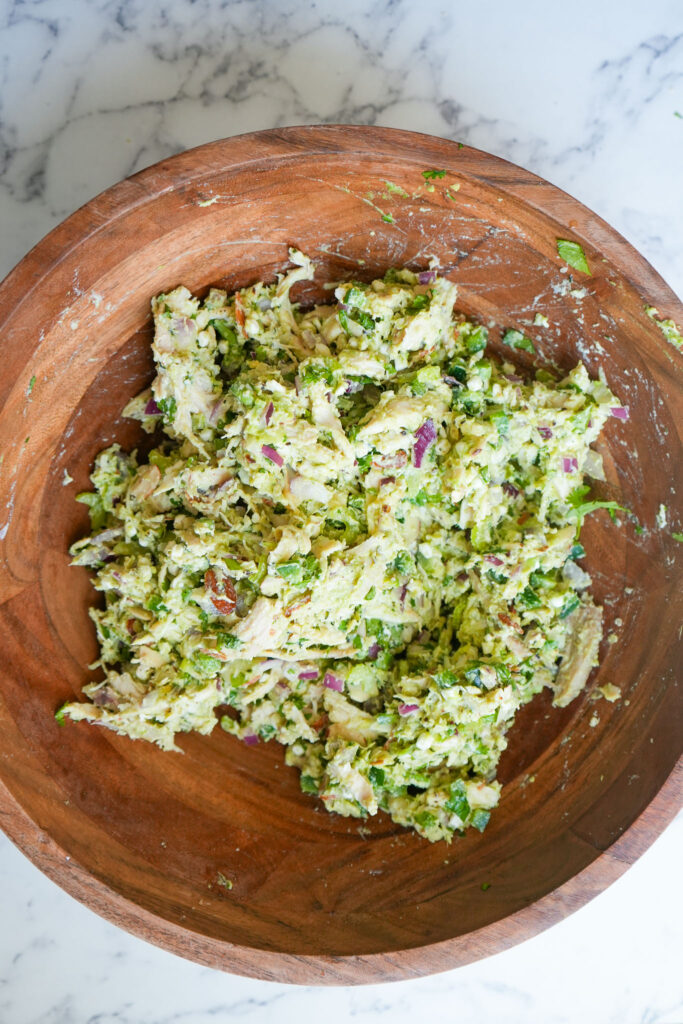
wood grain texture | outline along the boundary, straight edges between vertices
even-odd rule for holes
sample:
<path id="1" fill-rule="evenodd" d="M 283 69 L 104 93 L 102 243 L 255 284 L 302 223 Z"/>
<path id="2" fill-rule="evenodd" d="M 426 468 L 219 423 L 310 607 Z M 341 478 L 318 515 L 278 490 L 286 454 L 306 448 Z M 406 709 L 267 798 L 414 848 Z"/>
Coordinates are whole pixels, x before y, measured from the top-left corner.
<path id="1" fill-rule="evenodd" d="M 682 746 L 680 544 L 654 525 L 657 508 L 681 491 L 682 359 L 643 311 L 646 303 L 683 323 L 682 306 L 644 259 L 593 213 L 531 173 L 472 149 L 422 135 L 384 129 L 326 126 L 257 133 L 203 146 L 150 168 L 94 199 L 43 240 L 0 286 L 3 371 L 0 380 L 0 534 L 0 621 L 4 638 L 0 678 L 0 825 L 37 865 L 73 895 L 120 926 L 201 963 L 262 978 L 300 983 L 347 984 L 411 977 L 457 966 L 527 938 L 594 897 L 643 852 L 679 807 L 681 774 L 671 774 Z M 107 443 L 140 444 L 138 428 L 120 417 L 123 404 L 151 378 L 149 298 L 180 283 L 199 293 L 216 284 L 230 289 L 272 276 L 286 265 L 289 244 L 305 250 L 318 265 L 317 280 L 369 278 L 395 264 L 424 269 L 432 255 L 459 288 L 459 309 L 497 327 L 517 326 L 534 339 L 542 362 L 568 367 L 582 357 L 593 375 L 603 366 L 612 388 L 632 410 L 629 424 L 612 421 L 605 430 L 606 493 L 632 508 L 646 528 L 642 535 L 598 512 L 584 531 L 590 570 L 618 644 L 604 644 L 598 681 L 618 683 L 625 699 L 615 705 L 582 697 L 560 712 L 542 695 L 520 713 L 500 768 L 505 794 L 485 833 L 434 846 L 379 816 L 364 824 L 329 815 L 299 790 L 297 772 L 284 766 L 282 748 L 272 743 L 249 749 L 224 733 L 180 738 L 185 755 L 168 754 L 81 723 L 56 727 L 55 707 L 79 694 L 97 647 L 86 607 L 96 599 L 85 570 L 68 566 L 67 546 L 87 529 L 87 515 L 73 495 L 87 485 L 93 457 Z M 581 241 L 593 273 L 568 278 L 556 251 L 557 237 Z M 449 171 L 429 192 L 420 172 L 430 167 Z M 551 328 L 531 327 L 536 311 L 547 315 Z M 303 302 L 322 295 L 318 284 L 300 292 Z M 387 178 L 409 193 L 383 195 Z M 231 892 L 218 885 L 219 872 L 235 882 Z"/>

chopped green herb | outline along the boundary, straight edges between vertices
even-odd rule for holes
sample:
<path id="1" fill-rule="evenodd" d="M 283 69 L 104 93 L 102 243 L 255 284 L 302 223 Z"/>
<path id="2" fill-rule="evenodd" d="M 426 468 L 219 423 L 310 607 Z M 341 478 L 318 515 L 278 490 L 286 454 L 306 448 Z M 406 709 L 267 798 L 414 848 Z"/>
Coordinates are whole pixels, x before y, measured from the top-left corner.
<path id="1" fill-rule="evenodd" d="M 506 685 L 510 685 L 512 681 L 512 675 L 507 666 L 502 663 L 498 663 L 495 668 L 498 678 L 501 684 Z"/>
<path id="2" fill-rule="evenodd" d="M 344 297 L 344 303 L 353 306 L 357 306 L 363 303 L 364 299 L 364 292 L 358 287 L 353 286 L 349 288 Z"/>
<path id="3" fill-rule="evenodd" d="M 480 887 L 482 891 L 486 892 L 491 886 L 491 883 L 485 882 L 483 883 L 482 883 Z"/>
<path id="4" fill-rule="evenodd" d="M 465 783 L 463 779 L 458 779 L 450 785 L 450 794 L 449 798 L 446 802 L 446 808 L 453 813 L 465 823 L 470 813 L 470 805 L 467 798 L 467 792 Z"/>
<path id="5" fill-rule="evenodd" d="M 350 311 L 351 318 L 361 325 L 365 331 L 373 331 L 375 327 L 375 322 L 373 318 L 370 314 L 356 308 L 355 308 Z"/>
<path id="6" fill-rule="evenodd" d="M 507 437 L 509 433 L 510 417 L 503 410 L 499 410 L 492 413 L 490 417 L 491 422 L 495 424 L 501 437 Z"/>
<path id="7" fill-rule="evenodd" d="M 529 585 L 535 590 L 552 587 L 557 580 L 557 574 L 556 570 L 550 570 L 546 572 L 539 570 L 531 573 L 529 577 Z"/>
<path id="8" fill-rule="evenodd" d="M 408 575 L 415 571 L 415 564 L 413 559 L 409 552 L 405 550 L 399 552 L 394 561 L 394 567 L 401 575 Z"/>
<path id="9" fill-rule="evenodd" d="M 274 571 L 289 583 L 294 585 L 298 585 L 310 583 L 314 579 L 321 573 L 320 564 L 313 554 L 304 555 L 299 555 L 295 556 L 287 562 L 280 563 L 274 567 Z"/>
<path id="10" fill-rule="evenodd" d="M 482 809 L 475 809 L 471 818 L 470 824 L 480 832 L 484 831 L 490 819 L 490 811 Z"/>
<path id="11" fill-rule="evenodd" d="M 520 349 L 535 354 L 535 348 L 533 342 L 521 332 L 515 329 L 507 329 L 503 335 L 502 339 L 502 343 L 514 349 Z"/>
<path id="12" fill-rule="evenodd" d="M 557 238 L 557 250 L 561 259 L 575 269 L 587 275 L 591 274 L 590 269 L 583 248 L 579 243 L 569 240 Z"/>
<path id="13" fill-rule="evenodd" d="M 216 634 L 216 639 L 217 645 L 220 650 L 225 650 L 234 649 L 240 646 L 243 641 L 238 637 L 230 633 L 224 632 L 220 632 Z"/>
<path id="14" fill-rule="evenodd" d="M 450 670 L 444 670 L 433 675 L 438 687 L 442 689 L 453 687 L 457 682 L 457 677 L 455 673 Z"/>
<path id="15" fill-rule="evenodd" d="M 541 599 L 537 593 L 528 585 L 517 597 L 516 602 L 526 608 L 531 609 L 540 607 L 542 603 Z"/>
<path id="16" fill-rule="evenodd" d="M 403 637 L 403 626 L 399 623 L 386 623 L 380 619 L 374 618 L 370 618 L 365 620 L 367 634 L 375 637 L 382 646 L 389 647 L 397 647 L 402 643 Z"/>
<path id="17" fill-rule="evenodd" d="M 461 384 L 465 383 L 467 379 L 467 372 L 464 366 L 459 365 L 455 365 L 450 368 L 448 375 L 452 377 Z M 486 345 L 486 341 L 485 339 L 484 349 Z"/>
<path id="18" fill-rule="evenodd" d="M 80 492 L 75 496 L 75 500 L 88 506 L 92 528 L 95 530 L 100 529 L 105 525 L 107 518 L 107 513 L 104 507 L 102 497 L 99 493 L 93 492 Z"/>
<path id="19" fill-rule="evenodd" d="M 415 822 L 420 826 L 424 828 L 428 828 L 432 826 L 436 823 L 436 819 L 433 813 L 425 810 L 418 812 L 415 816 Z"/>
<path id="20" fill-rule="evenodd" d="M 487 578 L 494 582 L 498 584 L 504 584 L 508 582 L 508 577 L 503 574 L 498 572 L 493 569 L 488 569 L 486 573 Z"/>
<path id="21" fill-rule="evenodd" d="M 469 328 L 464 337 L 465 342 L 465 346 L 468 352 L 473 354 L 480 351 L 483 351 L 486 347 L 488 339 L 488 332 L 486 328 L 480 325 L 479 326 L 469 325 Z"/>
<path id="22" fill-rule="evenodd" d="M 300 788 L 304 793 L 313 794 L 317 794 L 319 791 L 319 786 L 317 781 L 311 776 L 303 773 L 300 778 Z"/>
<path id="23" fill-rule="evenodd" d="M 36 378 L 35 374 L 31 376 L 27 389 L 27 395 L 30 395 L 32 392 L 36 382 Z"/>
<path id="24" fill-rule="evenodd" d="M 222 873 L 218 871 L 217 875 L 217 879 L 218 885 L 228 891 L 233 890 L 233 881 L 228 878 Z"/>
<path id="25" fill-rule="evenodd" d="M 224 340 L 234 342 L 238 339 L 234 328 L 222 319 L 213 319 L 210 322 L 217 334 Z"/>
<path id="26" fill-rule="evenodd" d="M 172 422 L 175 418 L 177 410 L 177 403 L 174 396 L 167 398 L 161 398 L 157 400 L 157 406 L 168 421 Z"/>
<path id="27" fill-rule="evenodd" d="M 385 184 L 388 192 L 399 195 L 403 197 L 408 197 L 408 192 L 400 186 L 388 180 L 385 180 Z"/>
<path id="28" fill-rule="evenodd" d="M 427 181 L 435 179 L 443 179 L 447 173 L 445 169 L 438 170 L 436 169 L 430 169 L 422 172 L 423 178 Z"/>
<path id="29" fill-rule="evenodd" d="M 581 499 L 590 491 L 590 487 L 586 485 L 581 485 L 573 490 L 569 495 L 567 499 L 568 503 L 572 506 L 574 515 L 579 526 L 583 523 L 585 516 L 599 509 L 606 509 L 610 514 L 613 519 L 618 511 L 628 514 L 629 510 L 614 501 L 602 501 L 600 500 L 585 502 Z"/>
<path id="30" fill-rule="evenodd" d="M 468 683 L 479 688 L 483 688 L 483 683 L 481 677 L 480 666 L 474 666 L 464 671 L 464 676 Z"/>
<path id="31" fill-rule="evenodd" d="M 575 593 L 571 593 L 567 597 L 559 613 L 559 618 L 563 619 L 569 616 L 580 604 L 580 598 Z"/>
<path id="32" fill-rule="evenodd" d="M 430 295 L 426 294 L 420 294 L 415 296 L 406 308 L 406 312 L 413 314 L 418 312 L 428 307 L 430 302 Z"/>
<path id="33" fill-rule="evenodd" d="M 221 663 L 221 659 L 217 655 L 201 652 L 194 652 L 191 663 L 185 664 L 185 669 L 191 674 L 195 674 L 202 678 L 212 677 L 217 673 Z"/>
<path id="34" fill-rule="evenodd" d="M 333 370 L 328 365 L 320 363 L 310 363 L 301 371 L 300 376 L 301 383 L 306 386 L 319 381 L 323 381 L 329 385 L 333 384 Z M 342 327 L 348 332 L 348 321 L 343 310 L 339 310 L 339 320 Z"/>
<path id="35" fill-rule="evenodd" d="M 340 309 L 338 313 L 339 323 L 347 334 L 351 333 L 349 320 L 352 320 L 360 325 L 367 332 L 373 331 L 375 327 L 375 322 L 371 315 L 355 307 L 351 307 L 346 310 Z"/>

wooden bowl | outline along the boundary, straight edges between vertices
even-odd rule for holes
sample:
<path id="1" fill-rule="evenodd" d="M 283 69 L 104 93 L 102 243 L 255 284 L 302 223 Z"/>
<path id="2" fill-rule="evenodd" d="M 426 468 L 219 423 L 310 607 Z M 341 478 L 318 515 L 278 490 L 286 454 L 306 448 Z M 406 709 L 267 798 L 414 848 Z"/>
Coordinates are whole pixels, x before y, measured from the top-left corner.
<path id="1" fill-rule="evenodd" d="M 268 131 L 213 143 L 171 158 L 104 192 L 46 237 L 0 286 L 2 356 L 0 522 L 3 545 L 0 581 L 3 657 L 0 669 L 0 824 L 40 869 L 98 913 L 153 942 L 201 963 L 262 978 L 309 983 L 353 983 L 397 979 L 443 970 L 501 950 L 555 922 L 605 888 L 647 847 L 676 811 L 675 765 L 681 736 L 678 564 L 682 546 L 654 522 L 660 502 L 673 509 L 681 491 L 682 358 L 643 309 L 647 303 L 683 323 L 683 309 L 662 280 L 620 236 L 580 204 L 530 173 L 476 150 L 424 135 L 373 128 L 328 126 Z M 73 495 L 86 486 L 94 454 L 116 439 L 129 448 L 141 440 L 136 427 L 119 415 L 125 402 L 151 379 L 149 298 L 180 283 L 200 292 L 212 284 L 234 289 L 282 270 L 292 243 L 316 259 L 319 282 L 344 277 L 368 278 L 395 264 L 424 268 L 432 255 L 459 287 L 459 309 L 497 327 L 518 326 L 536 341 L 542 360 L 570 368 L 581 357 L 593 375 L 603 366 L 611 386 L 631 412 L 630 422 L 611 421 L 605 432 L 607 493 L 633 509 L 645 530 L 595 514 L 585 532 L 588 561 L 615 643 L 604 643 L 596 681 L 619 684 L 624 699 L 614 704 L 582 697 L 560 712 L 544 694 L 520 713 L 500 768 L 505 793 L 486 833 L 432 845 L 379 816 L 363 824 L 329 814 L 301 791 L 277 744 L 248 748 L 223 732 L 182 737 L 183 757 L 80 723 L 58 728 L 53 716 L 60 703 L 79 694 L 97 647 L 86 609 L 95 599 L 86 570 L 69 567 L 68 545 L 87 530 L 87 516 Z M 557 255 L 556 238 L 577 239 L 585 249 L 593 276 L 568 271 Z M 424 181 L 423 170 L 446 169 L 446 178 Z M 531 326 L 536 312 L 548 316 L 549 328 Z M 231 891 L 218 883 L 219 873 L 235 882 Z"/>

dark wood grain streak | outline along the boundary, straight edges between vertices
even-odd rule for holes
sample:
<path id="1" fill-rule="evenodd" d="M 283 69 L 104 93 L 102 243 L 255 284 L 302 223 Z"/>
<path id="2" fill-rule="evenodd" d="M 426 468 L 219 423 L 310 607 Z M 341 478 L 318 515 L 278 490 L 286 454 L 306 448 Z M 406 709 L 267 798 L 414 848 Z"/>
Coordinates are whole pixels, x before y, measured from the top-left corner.
<path id="1" fill-rule="evenodd" d="M 681 486 L 681 357 L 665 341 L 643 305 L 683 322 L 682 306 L 649 265 L 603 221 L 565 194 L 526 171 L 475 150 L 423 135 L 373 128 L 329 126 L 285 129 L 216 142 L 165 161 L 110 189 L 78 211 L 38 245 L 0 286 L 3 371 L 0 375 L 0 527 L 7 526 L 0 559 L 0 826 L 36 864 L 75 897 L 122 927 L 200 963 L 263 978 L 301 983 L 350 984 L 418 976 L 466 963 L 529 937 L 581 906 L 617 878 L 658 835 L 680 806 L 682 709 L 680 695 L 681 545 L 653 525 L 660 502 L 673 507 Z M 282 749 L 270 743 L 251 750 L 223 733 L 181 737 L 182 757 L 81 724 L 58 729 L 52 715 L 62 701 L 79 693 L 97 646 L 86 611 L 94 596 L 86 571 L 68 566 L 67 545 L 87 528 L 86 511 L 74 502 L 98 450 L 115 439 L 130 448 L 145 440 L 119 413 L 126 400 L 151 379 L 149 297 L 182 282 L 199 293 L 213 284 L 231 288 L 272 276 L 286 265 L 289 244 L 307 250 L 319 267 L 316 284 L 301 289 L 302 302 L 320 298 L 323 280 L 372 276 L 395 264 L 424 268 L 432 255 L 458 287 L 461 311 L 501 327 L 518 326 L 534 338 L 542 361 L 567 368 L 582 357 L 593 375 L 603 366 L 612 387 L 631 408 L 631 423 L 610 422 L 605 432 L 606 493 L 632 508 L 646 528 L 642 535 L 599 512 L 585 529 L 588 563 L 617 644 L 604 644 L 597 681 L 618 683 L 625 699 L 613 705 L 583 696 L 563 711 L 552 710 L 546 693 L 521 712 L 500 766 L 505 795 L 487 830 L 446 845 L 430 845 L 379 815 L 365 825 L 328 814 L 299 791 L 297 773 L 283 765 Z M 583 243 L 593 275 L 572 274 L 584 298 L 562 293 L 556 237 L 572 237 Z M 427 168 L 447 168 L 448 176 L 429 192 L 420 173 Z M 411 197 L 381 196 L 386 178 L 403 187 Z M 531 326 L 536 311 L 548 315 L 552 329 Z M 235 882 L 229 893 L 216 884 L 219 871 Z M 445 196 L 445 183 L 460 184 L 454 200 Z M 386 224 L 367 197 L 395 219 Z M 491 330 L 492 348 L 501 352 L 499 330 Z M 64 468 L 75 482 L 63 487 Z"/>

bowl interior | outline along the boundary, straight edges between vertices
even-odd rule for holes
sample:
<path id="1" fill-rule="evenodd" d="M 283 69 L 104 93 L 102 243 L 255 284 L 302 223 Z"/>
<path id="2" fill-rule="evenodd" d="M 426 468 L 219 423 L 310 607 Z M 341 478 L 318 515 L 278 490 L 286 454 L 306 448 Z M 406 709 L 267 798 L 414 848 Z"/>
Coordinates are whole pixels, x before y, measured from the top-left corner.
<path id="1" fill-rule="evenodd" d="M 175 949 L 217 965 L 235 967 L 234 946 L 304 957 L 357 957 L 413 949 L 463 936 L 508 917 L 578 874 L 627 828 L 660 788 L 679 752 L 680 706 L 674 681 L 680 601 L 676 588 L 677 543 L 655 523 L 660 504 L 673 508 L 680 475 L 680 367 L 643 304 L 675 302 L 645 263 L 595 217 L 593 236 L 583 236 L 592 215 L 552 188 L 484 154 L 407 133 L 314 129 L 217 143 L 153 168 L 90 203 L 38 247 L 2 286 L 6 373 L 0 435 L 5 456 L 0 501 L 7 511 L 0 614 L 5 638 L 0 687 L 0 779 L 29 817 L 98 887 L 174 927 Z M 180 756 L 82 724 L 58 728 L 52 715 L 60 703 L 79 694 L 97 650 L 87 608 L 96 599 L 85 570 L 69 567 L 67 547 L 88 529 L 87 515 L 73 495 L 86 487 L 94 454 L 114 440 L 128 448 L 145 445 L 144 435 L 121 415 L 122 406 L 151 379 L 149 299 L 181 282 L 200 294 L 213 284 L 230 289 L 272 277 L 286 266 L 288 245 L 302 249 L 317 262 L 316 282 L 299 293 L 303 303 L 321 298 L 323 281 L 380 276 L 391 265 L 424 269 L 432 257 L 459 287 L 458 309 L 491 327 L 492 348 L 500 351 L 500 328 L 517 327 L 534 340 L 540 364 L 569 368 L 582 358 L 593 375 L 604 369 L 611 387 L 630 410 L 630 422 L 611 421 L 602 436 L 608 482 L 598 488 L 632 510 L 642 527 L 597 512 L 583 531 L 596 597 L 605 605 L 605 636 L 596 683 L 617 683 L 623 696 L 615 705 L 582 696 L 561 712 L 544 693 L 519 714 L 500 767 L 505 794 L 485 834 L 432 845 L 379 816 L 361 823 L 331 815 L 299 790 L 298 773 L 284 765 L 282 748 L 273 743 L 248 748 L 217 728 L 210 737 L 182 736 Z M 568 270 L 557 257 L 556 238 L 582 238 L 592 276 Z M 424 181 L 423 169 L 447 169 L 446 178 Z M 516 351 L 513 360 L 529 369 L 533 359 Z M 540 312 L 549 326 L 533 325 Z"/>

